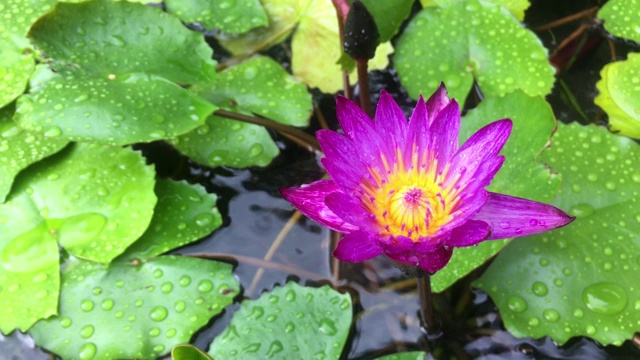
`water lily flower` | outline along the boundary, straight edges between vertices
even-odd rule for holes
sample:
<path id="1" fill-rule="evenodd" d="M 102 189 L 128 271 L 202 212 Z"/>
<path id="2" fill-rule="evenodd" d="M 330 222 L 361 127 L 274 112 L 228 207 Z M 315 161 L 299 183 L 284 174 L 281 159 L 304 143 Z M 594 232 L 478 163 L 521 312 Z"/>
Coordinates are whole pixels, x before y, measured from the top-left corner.
<path id="1" fill-rule="evenodd" d="M 456 101 L 447 97 L 446 90 L 442 84 L 427 102 L 420 98 L 408 122 L 402 111 L 387 92 L 382 92 L 373 121 L 353 103 L 344 97 L 337 97 L 337 116 L 345 135 L 329 130 L 318 130 L 317 137 L 325 156 L 321 161 L 331 178 L 296 187 L 280 189 L 282 196 L 309 218 L 345 235 L 338 243 L 333 255 L 342 261 L 359 262 L 384 254 L 405 269 L 421 269 L 432 274 L 444 267 L 452 256 L 453 248 L 472 246 L 486 240 L 517 237 L 548 231 L 567 224 L 574 219 L 554 206 L 485 190 L 505 160 L 499 153 L 510 135 L 512 124 L 510 119 L 499 120 L 480 129 L 459 148 L 460 109 Z"/>

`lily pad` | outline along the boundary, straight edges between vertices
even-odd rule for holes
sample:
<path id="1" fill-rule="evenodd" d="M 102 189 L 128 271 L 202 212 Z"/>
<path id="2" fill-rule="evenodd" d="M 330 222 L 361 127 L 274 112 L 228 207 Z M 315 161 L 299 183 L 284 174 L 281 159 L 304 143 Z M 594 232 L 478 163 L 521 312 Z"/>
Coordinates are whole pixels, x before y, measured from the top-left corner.
<path id="1" fill-rule="evenodd" d="M 630 53 L 627 60 L 623 61 L 615 62 L 605 65 L 601 71 L 601 80 L 595 85 L 600 92 L 593 101 L 606 112 L 609 118 L 609 128 L 613 131 L 633 138 L 640 139 L 640 54 L 634 53 Z"/>
<path id="2" fill-rule="evenodd" d="M 33 54 L 28 48 L 24 48 L 16 44 L 13 39 L 6 37 L 0 37 L 0 109 L 10 103 L 23 93 L 26 88 L 29 78 L 34 69 L 35 65 Z"/>
<path id="3" fill-rule="evenodd" d="M 546 146 L 556 125 L 551 106 L 541 97 L 530 97 L 520 90 L 500 98 L 487 98 L 476 108 L 468 112 L 462 120 L 460 139 L 461 144 L 476 131 L 491 122 L 508 117 L 513 121 L 512 133 L 501 153 L 506 159 L 501 169 L 491 182 L 487 190 L 544 202 L 550 201 L 560 186 L 560 177 L 552 174 L 548 168 L 535 160 Z M 476 246 L 455 249 L 449 264 L 432 277 L 432 291 L 442 291 L 459 279 L 478 267 L 502 249 L 510 240 L 493 240 L 480 243 Z"/>
<path id="4" fill-rule="evenodd" d="M 284 41 L 293 33 L 291 46 L 292 54 L 292 70 L 293 74 L 311 87 L 316 87 L 326 93 L 333 93 L 342 88 L 341 66 L 337 63 L 342 54 L 338 31 L 336 12 L 330 1 L 320 0 L 264 0 L 262 3 L 269 19 L 269 26 L 255 29 L 243 35 L 233 36 L 223 34 L 218 37 L 221 44 L 233 54 L 239 56 L 249 56 Z M 378 69 L 386 67 L 388 63 L 388 56 L 393 50 L 391 45 L 387 42 L 380 45 L 376 52 L 376 56 L 369 63 L 369 69 Z"/>
<path id="5" fill-rule="evenodd" d="M 175 18 L 159 10 L 130 2 L 92 1 L 75 4 L 62 2 L 35 23 L 29 32 L 29 36 L 50 67 L 59 74 L 35 89 L 33 93 L 19 98 L 17 122 L 23 128 L 54 134 L 62 138 L 117 145 L 170 137 L 187 132 L 202 124 L 215 107 L 172 82 L 186 84 L 210 81 L 215 75 L 215 63 L 211 58 L 212 52 L 200 34 L 188 30 Z"/>
<path id="6" fill-rule="evenodd" d="M 384 42 L 389 41 L 396 34 L 402 23 L 410 14 L 412 6 L 414 2 L 413 0 L 381 1 L 375 0 L 363 0 L 362 2 L 374 18 L 380 35 L 379 41 Z"/>
<path id="7" fill-rule="evenodd" d="M 171 140 L 171 144 L 179 151 L 194 161 L 207 166 L 214 167 L 223 165 L 240 168 L 250 166 L 267 166 L 274 157 L 278 155 L 279 150 L 266 129 L 261 126 L 228 119 L 213 115 L 206 119 L 205 125 L 198 128 L 194 131 Z"/>
<path id="8" fill-rule="evenodd" d="M 229 34 L 243 33 L 256 27 L 263 26 L 268 24 L 268 20 L 265 12 L 261 5 L 259 0 L 209 0 L 205 1 L 199 0 L 165 0 L 165 4 L 167 11 L 175 15 L 182 20 L 189 23 L 198 22 L 206 29 L 219 29 Z"/>
<path id="9" fill-rule="evenodd" d="M 173 360 L 214 360 L 210 356 L 201 350 L 194 346 L 189 344 L 181 344 L 173 348 L 171 354 Z"/>
<path id="10" fill-rule="evenodd" d="M 70 75 L 64 78 L 59 76 L 51 79 L 18 100 L 18 106 L 15 122 L 24 129 L 43 133 L 47 137 L 77 141 L 93 142 L 117 146 L 140 142 L 147 142 L 176 136 L 186 133 L 203 124 L 206 117 L 217 109 L 213 105 L 176 85 L 158 76 L 141 73 L 121 75 L 113 79 L 100 79 L 87 76 Z"/>
<path id="11" fill-rule="evenodd" d="M 341 294 L 327 286 L 319 288 L 309 288 L 290 282 L 263 295 L 257 300 L 249 300 L 242 302 L 240 309 L 235 313 L 228 328 L 213 340 L 209 353 L 214 359 L 255 359 L 259 358 L 310 359 L 323 358 L 336 359 L 340 357 L 350 329 L 353 311 L 350 295 Z"/>
<path id="12" fill-rule="evenodd" d="M 23 131 L 16 126 L 12 119 L 14 112 L 14 106 L 6 106 L 0 110 L 0 166 L 3 170 L 0 173 L 0 203 L 4 202 L 16 175 L 27 166 L 61 150 L 67 143 L 67 141 L 48 138 L 44 137 L 42 134 Z"/>
<path id="13" fill-rule="evenodd" d="M 495 4 L 473 0 L 456 2 L 447 7 L 441 8 L 432 7 L 424 9 L 414 17 L 398 40 L 394 60 L 401 82 L 412 98 L 435 91 L 441 81 L 444 81 L 451 96 L 462 102 L 466 98 L 475 79 L 486 97 L 502 96 L 517 89 L 521 89 L 530 96 L 544 96 L 550 92 L 554 82 L 554 69 L 547 60 L 547 51 L 534 33 L 526 29 L 506 10 Z"/>
<path id="14" fill-rule="evenodd" d="M 212 83 L 193 87 L 191 91 L 219 106 L 235 106 L 270 119 L 289 125 L 304 127 L 309 126 L 309 120 L 313 108 L 311 96 L 303 84 L 286 72 L 281 65 L 270 58 L 261 56 L 257 56 L 222 71 Z"/>
<path id="15" fill-rule="evenodd" d="M 216 198 L 215 194 L 209 194 L 201 185 L 191 185 L 184 181 L 178 182 L 167 180 L 158 180 L 155 187 L 155 192 L 158 198 L 158 202 L 155 208 L 152 220 L 147 230 L 118 260 L 127 261 L 137 259 L 143 261 L 195 241 L 207 235 L 219 227 L 222 223 L 221 215 L 215 206 Z"/>
<path id="16" fill-rule="evenodd" d="M 549 336 L 562 345 L 574 336 L 589 336 L 604 345 L 619 345 L 640 330 L 640 289 L 637 285 L 637 274 L 640 269 L 637 255 L 640 251 L 640 220 L 637 203 L 640 198 L 640 168 L 637 161 L 640 156 L 640 146 L 629 139 L 611 134 L 602 127 L 559 124 L 558 130 L 552 140 L 552 147 L 541 156 L 554 170 L 563 173 L 563 183 L 554 204 L 578 217 L 572 225 L 552 232 L 516 240 L 506 247 L 477 282 L 477 286 L 489 293 L 498 306 L 508 330 L 518 337 L 535 337 Z"/>
<path id="17" fill-rule="evenodd" d="M 635 41 L 640 42 L 640 0 L 610 0 L 602 6 L 598 13 L 598 18 L 604 21 L 604 26 L 606 30 L 614 36 Z"/>
<path id="18" fill-rule="evenodd" d="M 77 260 L 68 260 L 62 275 L 59 315 L 37 323 L 30 331 L 36 343 L 66 359 L 156 358 L 169 352 L 173 346 L 188 341 L 196 331 L 231 303 L 239 290 L 239 286 L 232 273 L 232 266 L 224 263 L 178 256 L 162 256 L 137 265 L 124 262 L 115 262 L 110 266 Z"/>
<path id="19" fill-rule="evenodd" d="M 505 8 L 511 12 L 515 16 L 517 20 L 522 21 L 525 15 L 525 11 L 529 8 L 530 4 L 529 0 L 482 0 L 484 1 L 496 4 Z M 442 7 L 449 6 L 453 3 L 460 0 L 420 0 L 423 7 L 438 6 Z"/>
<path id="20" fill-rule="evenodd" d="M 0 204 L 0 213 L 3 220 L 0 224 L 0 242 L 7 244 L 2 253 L 9 257 L 14 256 L 26 270 L 40 266 L 37 256 L 30 262 L 18 260 L 23 251 L 32 251 L 19 245 L 23 236 L 34 240 L 34 247 L 51 239 L 50 235 L 75 256 L 107 264 L 143 234 L 150 222 L 157 199 L 153 191 L 155 173 L 152 167 L 145 164 L 145 160 L 140 154 L 129 149 L 86 144 L 74 144 L 46 161 L 37 163 L 22 172 L 15 182 L 14 188 L 5 204 Z"/>
<path id="21" fill-rule="evenodd" d="M 376 358 L 376 360 L 424 360 L 426 357 L 427 353 L 419 351 L 414 351 L 416 352 L 407 352 L 395 354 L 388 355 Z"/>

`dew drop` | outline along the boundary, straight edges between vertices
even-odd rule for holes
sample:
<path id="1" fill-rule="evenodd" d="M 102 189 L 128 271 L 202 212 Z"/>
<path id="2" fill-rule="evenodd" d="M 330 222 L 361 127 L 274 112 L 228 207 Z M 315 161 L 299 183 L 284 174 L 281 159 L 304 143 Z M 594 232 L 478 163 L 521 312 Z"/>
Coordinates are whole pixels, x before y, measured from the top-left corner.
<path id="1" fill-rule="evenodd" d="M 101 304 L 101 308 L 106 311 L 108 311 L 112 309 L 114 305 L 114 300 L 107 298 L 108 299 L 104 299 Z"/>
<path id="2" fill-rule="evenodd" d="M 179 282 L 180 286 L 185 287 L 191 284 L 191 279 L 189 276 L 185 275 L 183 275 L 179 280 Z"/>
<path id="3" fill-rule="evenodd" d="M 596 334 L 597 330 L 596 330 L 595 326 L 591 325 L 587 325 L 585 329 L 587 334 L 591 336 L 595 334 Z"/>
<path id="4" fill-rule="evenodd" d="M 161 285 L 161 291 L 166 294 L 171 292 L 173 288 L 173 284 L 170 282 L 166 282 Z"/>
<path id="5" fill-rule="evenodd" d="M 535 317 L 531 317 L 528 321 L 528 324 L 533 327 L 535 327 L 539 325 L 539 319 Z"/>
<path id="6" fill-rule="evenodd" d="M 291 333 L 296 330 L 294 329 L 296 328 L 294 323 L 290 321 L 288 322 L 287 322 L 284 329 L 286 333 Z"/>
<path id="7" fill-rule="evenodd" d="M 559 320 L 560 316 L 558 312 L 556 310 L 552 309 L 545 309 L 543 312 L 543 316 L 545 319 L 546 320 L 550 322 L 556 322 Z"/>
<path id="8" fill-rule="evenodd" d="M 94 302 L 90 300 L 86 299 L 85 299 L 83 300 L 82 300 L 80 305 L 81 309 L 85 312 L 88 312 L 92 310 L 94 306 Z"/>
<path id="9" fill-rule="evenodd" d="M 579 218 L 584 217 L 591 215 L 595 212 L 595 210 L 593 206 L 589 204 L 584 203 L 582 204 L 577 204 L 573 206 L 568 210 L 570 214 Z"/>
<path id="10" fill-rule="evenodd" d="M 166 336 L 167 338 L 171 338 L 175 336 L 177 334 L 177 330 L 173 328 L 166 330 Z"/>
<path id="11" fill-rule="evenodd" d="M 209 213 L 201 213 L 195 217 L 195 221 L 198 226 L 206 226 L 214 222 L 214 218 L 213 214 Z"/>
<path id="12" fill-rule="evenodd" d="M 524 312 L 527 308 L 527 304 L 525 300 L 522 297 L 518 296 L 513 296 L 508 299 L 507 304 L 508 308 L 512 311 L 519 313 Z"/>
<path id="13" fill-rule="evenodd" d="M 91 325 L 85 325 L 80 331 L 80 333 L 81 337 L 86 339 L 92 336 L 94 332 L 94 327 Z"/>
<path id="14" fill-rule="evenodd" d="M 186 304 L 184 301 L 180 300 L 176 302 L 174 306 L 175 311 L 179 313 L 183 312 L 186 308 Z"/>
<path id="15" fill-rule="evenodd" d="M 58 127 L 53 126 L 55 127 L 51 127 L 44 132 L 44 136 L 47 137 L 57 137 L 61 135 L 62 134 L 62 130 Z"/>
<path id="16" fill-rule="evenodd" d="M 548 291 L 548 289 L 546 285 L 544 283 L 540 282 L 534 282 L 533 286 L 532 287 L 533 292 L 538 296 L 543 296 L 547 295 Z"/>
<path id="17" fill-rule="evenodd" d="M 163 271 L 160 269 L 156 269 L 153 273 L 154 278 L 159 278 L 163 276 Z"/>
<path id="18" fill-rule="evenodd" d="M 264 152 L 264 148 L 262 144 L 256 143 L 251 146 L 249 150 L 249 156 L 252 157 L 256 157 L 260 155 Z"/>
<path id="19" fill-rule="evenodd" d="M 250 315 L 248 317 L 251 319 L 257 319 L 261 318 L 264 314 L 264 308 L 260 306 L 254 306 L 251 311 Z"/>
<path id="20" fill-rule="evenodd" d="M 78 357 L 78 358 L 82 360 L 86 360 L 93 359 L 95 356 L 97 352 L 97 348 L 95 344 L 90 342 L 82 345 L 79 350 Z"/>
<path id="21" fill-rule="evenodd" d="M 148 332 L 149 336 L 152 337 L 156 337 L 160 335 L 161 331 L 159 328 L 155 327 L 152 327 Z"/>
<path id="22" fill-rule="evenodd" d="M 337 334 L 338 330 L 335 324 L 335 322 L 330 319 L 326 318 L 325 318 L 320 321 L 319 328 L 319 330 L 323 333 L 330 336 Z"/>
<path id="23" fill-rule="evenodd" d="M 582 318 L 584 315 L 584 313 L 582 309 L 577 308 L 575 309 L 574 309 L 572 313 L 574 317 L 578 318 Z"/>
<path id="24" fill-rule="evenodd" d="M 583 300 L 586 306 L 592 311 L 600 314 L 611 315 L 617 314 L 626 308 L 628 302 L 626 293 L 623 288 L 615 284 L 607 282 L 601 282 L 589 286 L 583 290 Z"/>
<path id="25" fill-rule="evenodd" d="M 168 310 L 163 306 L 154 306 L 156 307 L 152 308 L 149 314 L 150 318 L 154 321 L 158 322 L 162 321 L 166 319 L 168 315 Z"/>
<path id="26" fill-rule="evenodd" d="M 295 291 L 290 289 L 285 294 L 285 300 L 291 302 L 295 301 L 296 297 L 296 295 Z"/>
<path id="27" fill-rule="evenodd" d="M 283 345 L 280 341 L 276 340 L 271 343 L 267 352 L 267 356 L 270 357 L 272 357 L 277 354 L 283 351 L 284 349 Z"/>
<path id="28" fill-rule="evenodd" d="M 62 317 L 60 320 L 60 323 L 61 327 L 66 328 L 70 327 L 72 323 L 70 318 L 66 317 Z"/>

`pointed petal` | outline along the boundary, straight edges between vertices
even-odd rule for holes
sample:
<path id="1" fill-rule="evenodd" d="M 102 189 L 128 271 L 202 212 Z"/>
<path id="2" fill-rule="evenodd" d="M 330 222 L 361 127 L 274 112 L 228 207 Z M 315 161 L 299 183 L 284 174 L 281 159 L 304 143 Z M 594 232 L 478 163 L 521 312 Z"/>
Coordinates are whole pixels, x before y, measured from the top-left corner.
<path id="1" fill-rule="evenodd" d="M 410 168 L 414 155 L 417 155 L 419 159 L 422 158 L 419 154 L 428 153 L 428 141 L 429 125 L 426 105 L 422 96 L 420 96 L 411 116 L 408 127 L 405 146 L 403 152 L 403 158 L 405 162 L 405 167 Z M 418 163 L 418 167 L 422 164 Z"/>
<path id="2" fill-rule="evenodd" d="M 430 141 L 429 148 L 433 153 L 434 158 L 438 163 L 437 173 L 441 173 L 445 166 L 450 162 L 451 158 L 458 148 L 458 135 L 460 128 L 460 113 L 458 105 L 454 99 L 447 106 L 437 114 L 429 130 L 429 137 Z"/>
<path id="3" fill-rule="evenodd" d="M 378 231 L 371 214 L 364 209 L 361 204 L 354 196 L 341 192 L 335 192 L 328 195 L 325 199 L 325 205 L 339 217 L 349 223 L 359 227 L 361 229 L 365 229 L 370 228 L 372 232 Z"/>
<path id="4" fill-rule="evenodd" d="M 382 250 L 374 240 L 365 231 L 355 231 L 344 236 L 338 243 L 335 250 L 333 252 L 333 256 L 343 261 L 355 262 L 359 262 L 367 260 L 382 254 Z"/>
<path id="5" fill-rule="evenodd" d="M 363 111 L 354 103 L 345 97 L 338 95 L 336 98 L 336 114 L 339 122 L 344 132 L 349 138 L 354 139 L 354 136 L 360 132 L 364 128 L 368 128 L 373 129 L 373 122 L 364 111 Z"/>
<path id="6" fill-rule="evenodd" d="M 408 125 L 405 115 L 387 91 L 382 90 L 375 114 L 375 127 L 377 132 L 381 134 L 385 134 L 388 140 L 397 144 L 404 144 Z"/>
<path id="7" fill-rule="evenodd" d="M 435 273 L 444 267 L 449 261 L 452 255 L 453 249 L 445 246 L 439 248 L 433 252 L 420 257 L 419 261 L 418 266 L 427 272 L 431 274 Z"/>
<path id="8" fill-rule="evenodd" d="M 450 100 L 447 95 L 447 90 L 443 83 L 441 82 L 438 88 L 434 93 L 428 100 L 426 104 L 428 111 L 428 124 L 431 125 L 437 114 L 449 104 Z"/>
<path id="9" fill-rule="evenodd" d="M 359 153 L 355 145 L 349 138 L 330 130 L 319 130 L 316 134 L 319 143 L 325 155 L 321 161 L 332 178 L 340 187 L 344 191 L 349 192 L 359 186 L 361 180 L 368 172 L 365 164 L 360 160 Z"/>
<path id="10" fill-rule="evenodd" d="M 344 221 L 327 207 L 324 200 L 330 194 L 339 191 L 338 187 L 332 180 L 328 179 L 314 182 L 310 184 L 306 184 L 299 187 L 281 188 L 280 192 L 284 199 L 290 202 L 303 214 L 316 222 L 333 230 L 344 233 L 348 233 L 357 229 L 357 227 Z"/>
<path id="11" fill-rule="evenodd" d="M 548 231 L 568 224 L 575 219 L 561 210 L 553 206 L 533 201 L 501 194 L 493 193 L 489 193 L 489 198 L 478 214 L 472 219 L 484 221 L 492 227 L 492 233 L 489 239 L 499 239 L 524 236 Z"/>
<path id="12" fill-rule="evenodd" d="M 447 243 L 448 246 L 457 247 L 463 247 L 475 245 L 484 240 L 488 239 L 491 234 L 491 227 L 485 222 L 477 220 L 471 220 L 456 228 L 452 232 L 451 237 Z"/>

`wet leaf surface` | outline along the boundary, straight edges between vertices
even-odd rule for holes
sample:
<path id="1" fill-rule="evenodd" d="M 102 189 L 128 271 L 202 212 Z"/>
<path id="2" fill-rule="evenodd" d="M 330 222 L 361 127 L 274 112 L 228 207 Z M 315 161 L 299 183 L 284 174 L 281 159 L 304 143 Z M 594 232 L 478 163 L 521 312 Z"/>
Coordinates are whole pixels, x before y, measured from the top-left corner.
<path id="1" fill-rule="evenodd" d="M 640 54 L 634 53 L 630 53 L 627 60 L 612 63 L 605 65 L 601 72 L 601 79 L 596 85 L 600 93 L 595 97 L 594 102 L 606 112 L 609 118 L 609 128 L 616 133 L 638 139 L 640 139 Z"/>
<path id="2" fill-rule="evenodd" d="M 206 29 L 217 29 L 230 34 L 243 33 L 254 28 L 267 25 L 268 23 L 266 14 L 259 0 L 209 0 L 205 1 L 199 0 L 166 0 L 165 5 L 168 12 L 174 14 L 182 20 L 188 23 L 198 22 Z"/>
<path id="3" fill-rule="evenodd" d="M 450 95 L 462 102 L 466 98 L 475 79 L 486 97 L 502 96 L 517 89 L 522 90 L 530 96 L 546 95 L 550 92 L 554 81 L 554 69 L 547 60 L 547 52 L 533 32 L 526 29 L 508 12 L 495 4 L 473 0 L 456 2 L 445 8 L 430 7 L 423 10 L 415 16 L 397 42 L 394 60 L 400 80 L 412 98 L 417 98 L 421 94 L 431 94 L 443 80 L 446 85 Z"/>
<path id="4" fill-rule="evenodd" d="M 303 287 L 290 281 L 284 286 L 265 293 L 258 300 L 247 300 L 242 303 L 240 308 L 234 315 L 229 327 L 212 342 L 209 354 L 216 359 L 234 358 L 239 359 L 276 358 L 308 359 L 319 358 L 336 359 L 340 357 L 351 325 L 352 313 L 352 303 L 349 295 L 339 293 L 327 286 L 316 288 Z"/>
<path id="5" fill-rule="evenodd" d="M 636 0 L 611 0 L 604 4 L 598 13 L 598 18 L 604 21 L 604 26 L 606 30 L 614 36 L 635 41 L 640 43 L 640 14 L 640 1 Z"/>
<path id="6" fill-rule="evenodd" d="M 525 12 L 530 5 L 530 2 L 527 0 L 484 0 L 484 1 L 496 4 L 505 8 L 511 12 L 519 21 L 524 20 Z M 445 7 L 457 2 L 461 2 L 465 0 L 420 0 L 420 3 L 424 6 L 422 7 L 437 6 Z"/>
<path id="7" fill-rule="evenodd" d="M 63 271 L 59 315 L 37 323 L 30 331 L 37 344 L 67 359 L 155 358 L 169 352 L 174 345 L 187 342 L 197 330 L 232 302 L 239 289 L 237 281 L 233 278 L 231 265 L 219 262 L 178 256 L 161 256 L 136 266 L 126 262 L 114 262 L 110 267 L 95 263 L 77 260 L 68 260 Z"/>
<path id="8" fill-rule="evenodd" d="M 611 344 L 620 345 L 639 331 L 640 290 L 637 286 L 637 274 L 640 269 L 638 254 L 640 249 L 640 215 L 637 204 L 640 193 L 640 171 L 637 160 L 640 156 L 638 145 L 626 138 L 609 133 L 604 128 L 592 126 L 585 127 L 575 124 L 569 125 L 560 124 L 550 150 L 543 154 L 542 159 L 563 176 L 563 183 L 554 204 L 567 210 L 577 218 L 575 222 L 564 228 L 549 233 L 516 240 L 503 250 L 476 284 L 491 295 L 498 306 L 508 330 L 518 337 L 528 336 L 535 338 L 549 336 L 562 345 L 574 336 L 588 336 L 605 345 Z"/>
<path id="9" fill-rule="evenodd" d="M 536 162 L 536 158 L 546 146 L 556 125 L 550 105 L 541 97 L 530 97 L 520 90 L 500 98 L 489 98 L 480 103 L 478 107 L 470 111 L 463 117 L 460 135 L 461 143 L 482 127 L 494 121 L 509 117 L 513 122 L 513 129 L 510 137 L 501 153 L 506 159 L 501 169 L 488 187 L 489 191 L 497 192 L 544 202 L 550 201 L 559 188 L 560 178 L 541 163 Z M 457 280 L 482 264 L 501 250 L 508 240 L 494 240 L 481 243 L 477 246 L 456 249 L 449 264 L 432 277 L 432 289 L 437 292 L 445 289 Z"/>

